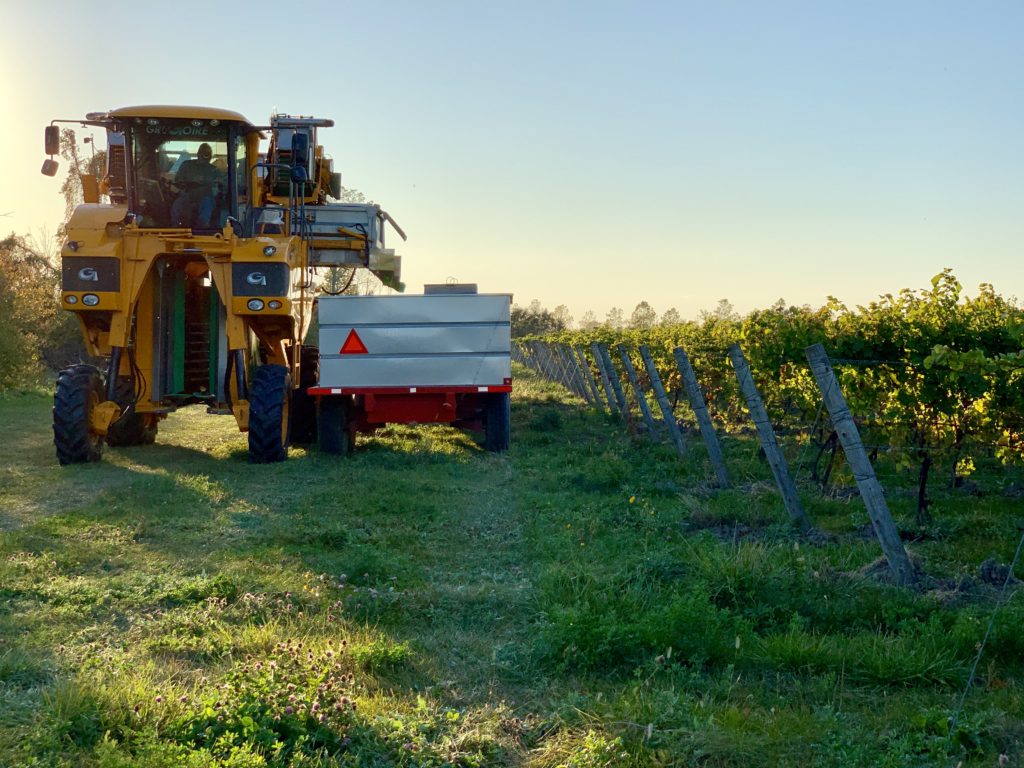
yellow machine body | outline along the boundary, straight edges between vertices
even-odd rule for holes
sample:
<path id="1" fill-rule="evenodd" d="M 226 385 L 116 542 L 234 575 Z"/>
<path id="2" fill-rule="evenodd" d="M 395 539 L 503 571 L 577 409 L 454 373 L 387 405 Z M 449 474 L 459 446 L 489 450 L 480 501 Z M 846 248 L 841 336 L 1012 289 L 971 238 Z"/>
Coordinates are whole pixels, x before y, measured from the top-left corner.
<path id="1" fill-rule="evenodd" d="M 329 199 L 340 196 L 340 180 L 317 137 L 318 129 L 332 125 L 330 120 L 275 115 L 268 126 L 256 126 L 236 112 L 205 107 L 141 106 L 91 114 L 77 123 L 107 130 L 109 171 L 104 179 L 84 178 L 87 201 L 72 212 L 62 250 L 62 308 L 77 314 L 88 354 L 109 359 L 107 401 L 90 412 L 90 431 L 102 436 L 127 406 L 111 407 L 116 378 L 131 383 L 130 409 L 153 422 L 180 405 L 199 402 L 212 411 L 233 414 L 241 430 L 249 429 L 248 382 L 259 365 L 286 366 L 293 389 L 303 380 L 301 348 L 312 318 L 318 267 L 367 267 L 388 284 L 399 285 L 399 258 L 383 246 L 383 228 L 390 218 L 375 205 L 340 204 Z M 47 152 L 54 152 L 50 127 L 47 134 Z"/>

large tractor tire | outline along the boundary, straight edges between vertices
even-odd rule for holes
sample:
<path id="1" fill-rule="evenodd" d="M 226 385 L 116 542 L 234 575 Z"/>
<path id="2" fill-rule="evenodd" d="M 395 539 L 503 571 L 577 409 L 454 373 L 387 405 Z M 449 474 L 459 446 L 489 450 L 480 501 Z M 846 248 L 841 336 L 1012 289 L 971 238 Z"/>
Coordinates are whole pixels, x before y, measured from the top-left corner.
<path id="1" fill-rule="evenodd" d="M 317 410 L 318 426 L 318 447 L 321 452 L 333 455 L 345 455 L 353 452 L 355 443 L 354 434 L 351 428 L 350 423 L 352 412 L 352 402 L 349 396 L 325 396 L 320 398 L 319 406 Z"/>
<path id="2" fill-rule="evenodd" d="M 248 435 L 250 460 L 254 463 L 271 463 L 285 460 L 289 443 L 291 401 L 292 389 L 289 368 L 279 365 L 263 365 L 256 368 L 249 391 L 249 428 Z"/>
<path id="3" fill-rule="evenodd" d="M 103 381 L 99 371 L 91 365 L 77 365 L 60 372 L 54 397 L 53 416 L 54 442 L 58 461 L 62 465 L 100 461 L 104 437 L 91 429 L 91 416 L 93 409 L 105 399 Z"/>
<path id="4" fill-rule="evenodd" d="M 510 424 L 511 418 L 509 393 L 490 393 L 485 407 L 484 418 L 485 433 L 484 446 L 485 450 L 493 452 L 502 452 L 508 450 L 510 443 Z"/>
<path id="5" fill-rule="evenodd" d="M 317 442 L 317 415 L 316 398 L 307 394 L 307 389 L 316 386 L 318 382 L 319 348 L 303 346 L 301 354 L 300 385 L 293 393 L 291 409 L 291 442 L 300 445 L 310 445 Z"/>
<path id="6" fill-rule="evenodd" d="M 134 400 L 134 392 L 131 379 L 120 375 L 117 382 L 116 397 L 116 402 L 125 411 L 123 415 L 109 426 L 105 442 L 112 447 L 122 447 L 154 444 L 158 430 L 156 416 L 136 413 L 132 407 Z"/>

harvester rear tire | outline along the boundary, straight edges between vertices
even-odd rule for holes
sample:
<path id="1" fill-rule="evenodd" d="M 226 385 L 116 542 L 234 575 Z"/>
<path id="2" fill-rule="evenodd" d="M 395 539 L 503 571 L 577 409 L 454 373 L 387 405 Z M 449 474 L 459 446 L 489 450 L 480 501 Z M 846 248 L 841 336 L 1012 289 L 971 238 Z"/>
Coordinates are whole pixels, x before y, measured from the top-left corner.
<path id="1" fill-rule="evenodd" d="M 332 455 L 345 455 L 354 451 L 354 434 L 350 427 L 351 412 L 352 406 L 351 398 L 347 396 L 322 396 L 320 400 L 317 413 L 318 421 L 318 447 L 321 452 Z"/>
<path id="2" fill-rule="evenodd" d="M 509 393 L 490 393 L 488 397 L 484 413 L 485 438 L 484 443 L 485 450 L 492 452 L 502 452 L 508 450 L 510 443 L 510 422 L 511 418 Z"/>
<path id="3" fill-rule="evenodd" d="M 102 377 L 95 367 L 88 365 L 76 365 L 60 372 L 54 396 L 53 417 L 54 442 L 59 463 L 64 466 L 74 464 L 100 461 L 104 437 L 91 430 L 90 421 L 92 410 L 105 399 Z"/>
<path id="4" fill-rule="evenodd" d="M 105 442 L 112 447 L 124 447 L 154 444 L 158 429 L 156 417 L 137 413 L 132 408 L 109 426 Z M 123 410 L 133 405 L 134 397 L 133 385 L 129 377 L 119 376 L 117 381 L 116 401 Z"/>
<path id="5" fill-rule="evenodd" d="M 303 346 L 301 353 L 300 386 L 293 394 L 291 412 L 291 443 L 301 445 L 310 445 L 317 442 L 317 421 L 316 398 L 306 393 L 307 389 L 316 386 L 318 382 L 319 348 L 311 346 Z"/>
<path id="6" fill-rule="evenodd" d="M 256 368 L 250 388 L 249 399 L 249 427 L 248 436 L 250 461 L 254 463 L 270 463 L 284 461 L 287 456 L 290 427 L 290 410 L 292 390 L 290 373 L 287 367 L 279 365 L 263 365 Z"/>

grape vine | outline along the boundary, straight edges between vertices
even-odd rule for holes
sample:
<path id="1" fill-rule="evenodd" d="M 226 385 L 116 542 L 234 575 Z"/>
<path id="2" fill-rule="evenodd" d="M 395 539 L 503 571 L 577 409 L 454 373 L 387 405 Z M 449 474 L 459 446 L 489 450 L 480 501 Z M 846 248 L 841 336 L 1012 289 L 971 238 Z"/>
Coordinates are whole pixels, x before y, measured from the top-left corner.
<path id="1" fill-rule="evenodd" d="M 834 298 L 818 309 L 778 304 L 737 319 L 708 316 L 702 321 L 616 331 L 607 327 L 547 334 L 544 341 L 588 347 L 592 342 L 636 348 L 643 344 L 649 348 L 669 392 L 679 392 L 683 386 L 671 350 L 683 346 L 690 358 L 716 424 L 730 431 L 749 425 L 725 351 L 730 344 L 739 343 L 747 358 L 776 428 L 808 431 L 811 423 L 818 427 L 810 437 L 822 450 L 835 445 L 830 426 L 820 418 L 821 396 L 810 373 L 803 350 L 821 342 L 832 359 L 839 382 L 867 444 L 889 451 L 900 464 L 919 467 L 919 523 L 928 522 L 926 487 L 930 470 L 940 464 L 948 468 L 950 483 L 962 483 L 980 454 L 1007 463 L 1024 462 L 1024 313 L 1014 300 L 999 296 L 991 285 L 982 284 L 976 297 L 965 297 L 961 284 L 949 269 L 933 277 L 930 288 L 887 294 L 864 306 L 849 307 Z"/>

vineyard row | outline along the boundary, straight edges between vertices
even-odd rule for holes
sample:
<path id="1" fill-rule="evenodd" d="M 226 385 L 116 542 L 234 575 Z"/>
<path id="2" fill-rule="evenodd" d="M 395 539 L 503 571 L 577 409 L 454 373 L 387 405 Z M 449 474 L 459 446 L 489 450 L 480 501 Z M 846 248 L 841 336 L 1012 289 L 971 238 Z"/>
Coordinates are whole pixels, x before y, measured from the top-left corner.
<path id="1" fill-rule="evenodd" d="M 807 357 L 871 520 L 873 528 L 897 583 L 908 585 L 915 581 L 916 574 L 903 545 L 868 456 L 823 347 L 816 345 L 807 349 Z M 544 376 L 560 383 L 593 405 L 603 408 L 602 389 L 609 409 L 630 421 L 630 410 L 621 379 L 613 363 L 607 346 L 596 343 L 591 345 L 596 377 L 582 348 L 534 341 L 515 345 L 514 358 Z M 740 388 L 787 511 L 795 524 L 805 531 L 812 527 L 803 507 L 746 359 L 737 344 L 727 350 Z M 703 394 L 684 350 L 677 347 L 674 351 L 679 370 L 687 384 L 687 393 L 720 485 L 728 488 L 729 478 L 715 431 L 708 416 Z M 642 345 L 639 350 L 650 385 L 676 451 L 684 457 L 688 449 L 677 422 L 657 368 L 647 348 Z M 652 436 L 657 432 L 656 423 L 626 347 L 620 344 L 618 351 L 636 403 Z"/>

